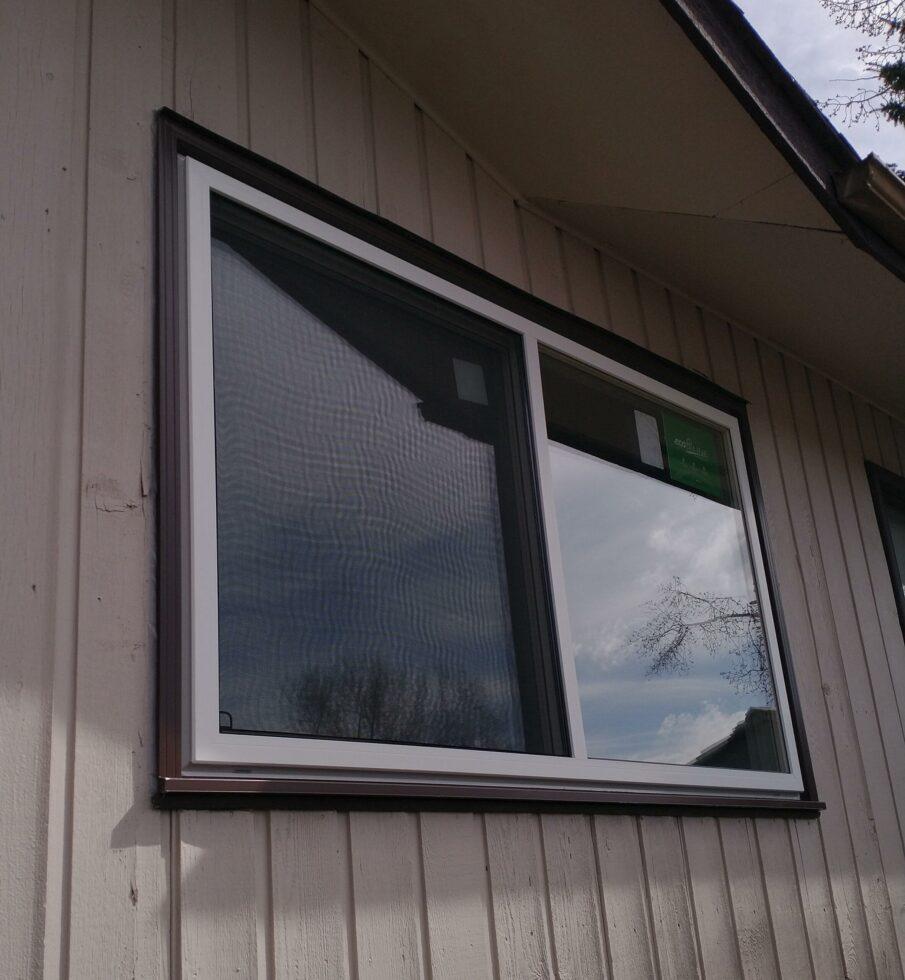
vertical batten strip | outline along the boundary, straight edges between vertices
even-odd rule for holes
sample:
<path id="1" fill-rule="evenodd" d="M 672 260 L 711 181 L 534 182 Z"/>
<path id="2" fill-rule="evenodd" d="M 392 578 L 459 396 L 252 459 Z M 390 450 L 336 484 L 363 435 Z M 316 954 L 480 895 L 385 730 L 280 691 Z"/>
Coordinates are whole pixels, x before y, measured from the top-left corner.
<path id="1" fill-rule="evenodd" d="M 258 922 L 254 814 L 248 811 L 224 812 L 188 811 L 181 814 L 181 886 L 182 973 L 185 977 L 234 975 L 259 979 Z"/>
<path id="2" fill-rule="evenodd" d="M 308 17 L 307 4 L 298 0 L 252 0 L 247 7 L 248 138 L 250 147 L 256 152 L 309 179 L 315 177 L 314 148 L 312 134 L 312 108 L 309 89 L 310 68 L 307 32 Z"/>
<path id="3" fill-rule="evenodd" d="M 608 315 L 602 290 L 599 272 L 599 253 L 584 242 L 567 233 L 561 233 L 561 246 L 567 292 L 572 311 L 581 317 L 604 328 L 608 325 Z"/>
<path id="4" fill-rule="evenodd" d="M 546 895 L 543 890 L 544 876 L 538 818 L 532 814 L 492 814 L 485 816 L 489 866 L 500 977 L 504 978 L 543 977 L 554 975 Z"/>
<path id="5" fill-rule="evenodd" d="M 569 301 L 564 270 L 556 227 L 527 209 L 521 208 L 520 214 L 530 290 L 536 296 L 560 308 L 569 308 Z"/>
<path id="6" fill-rule="evenodd" d="M 413 104 L 391 80 L 372 64 L 370 89 L 373 118 L 374 148 L 378 209 L 381 216 L 421 236 L 427 236 L 428 229 L 421 186 L 422 174 L 416 114 Z"/>
<path id="7" fill-rule="evenodd" d="M 243 27 L 237 0 L 222 3 L 215 0 L 177 0 L 176 21 L 175 97 L 177 110 L 199 123 L 234 141 L 243 142 L 247 121 L 244 98 L 241 93 L 245 86 L 245 75 L 239 49 L 244 47 Z"/>
<path id="8" fill-rule="evenodd" d="M 604 938 L 599 900 L 599 884 L 588 817 L 581 815 L 543 815 L 541 819 L 541 834 L 546 872 L 553 946 L 556 954 L 557 976 L 570 977 L 607 977 L 604 953 Z"/>
<path id="9" fill-rule="evenodd" d="M 711 371 L 704 335 L 700 309 L 683 296 L 673 294 L 672 299 L 672 307 L 677 336 L 683 364 L 692 371 L 708 377 Z"/>
<path id="10" fill-rule="evenodd" d="M 235 35 L 237 88 L 236 102 L 237 106 L 237 128 L 240 135 L 240 142 L 248 147 L 250 139 L 249 80 L 248 63 L 249 58 L 248 43 L 248 6 L 249 0 L 232 0 L 236 4 L 235 23 L 236 31 Z"/>
<path id="11" fill-rule="evenodd" d="M 430 192 L 431 225 L 434 243 L 473 263 L 478 263 L 479 257 L 477 218 L 471 206 L 472 198 L 469 162 L 464 151 L 428 115 L 422 114 L 426 169 Z"/>
<path id="12" fill-rule="evenodd" d="M 483 822 L 480 815 L 469 813 L 426 813 L 421 815 L 421 838 L 427 934 L 429 938 L 430 970 L 433 980 L 452 980 L 457 977 L 486 977 L 494 974 L 491 900 L 487 875 Z"/>
<path id="13" fill-rule="evenodd" d="M 609 313 L 609 324 L 612 331 L 642 346 L 648 346 L 644 323 L 638 301 L 638 297 L 632 270 L 625 264 L 601 252 L 600 260 L 603 282 Z"/>
<path id="14" fill-rule="evenodd" d="M 354 933 L 355 923 L 352 910 L 350 854 L 347 817 L 334 812 L 274 812 L 272 816 L 271 872 L 273 913 L 274 965 L 276 977 L 297 980 L 348 980 L 353 974 L 355 958 L 350 953 L 350 933 Z"/>
<path id="15" fill-rule="evenodd" d="M 358 50 L 316 7 L 310 6 L 313 85 L 312 86 L 318 174 L 320 185 L 359 206 L 368 206 L 371 186 L 367 156 L 361 70 Z"/>
<path id="16" fill-rule="evenodd" d="M 467 156 L 468 179 L 470 195 L 470 205 L 472 216 L 477 254 L 475 262 L 482 268 L 486 268 L 486 258 L 481 229 L 478 195 L 476 165 L 471 156 Z"/>
<path id="17" fill-rule="evenodd" d="M 403 980 L 423 977 L 425 955 L 422 922 L 420 851 L 414 816 L 408 813 L 382 813 L 354 812 L 350 815 L 351 850 L 355 901 L 357 974 L 363 980 L 391 977 Z"/>
<path id="18" fill-rule="evenodd" d="M 482 169 L 475 164 L 474 173 L 478 226 L 484 265 L 488 272 L 519 287 L 525 287 L 524 265 L 522 259 L 518 212 L 514 200 Z"/>
<path id="19" fill-rule="evenodd" d="M 310 179 L 321 185 L 316 122 L 316 107 L 314 91 L 314 58 L 313 29 L 312 25 L 313 17 L 311 3 L 307 0 L 300 0 L 301 8 L 300 28 L 301 32 L 301 47 L 303 55 L 304 69 L 305 103 L 307 107 L 308 124 L 306 131 L 308 142 L 308 156 L 311 166 Z"/>
<path id="20" fill-rule="evenodd" d="M 379 213 L 378 201 L 374 123 L 374 116 L 372 102 L 370 62 L 364 52 L 358 50 L 358 57 L 363 117 L 363 121 L 365 176 L 365 201 L 364 206 L 375 213 Z"/>
<path id="21" fill-rule="evenodd" d="M 163 105 L 176 106 L 176 42 L 177 0 L 161 0 L 161 45 L 160 68 L 160 88 Z"/>
<path id="22" fill-rule="evenodd" d="M 668 292 L 664 287 L 643 275 L 636 275 L 637 293 L 646 336 L 652 352 L 680 364 L 680 352 Z"/>

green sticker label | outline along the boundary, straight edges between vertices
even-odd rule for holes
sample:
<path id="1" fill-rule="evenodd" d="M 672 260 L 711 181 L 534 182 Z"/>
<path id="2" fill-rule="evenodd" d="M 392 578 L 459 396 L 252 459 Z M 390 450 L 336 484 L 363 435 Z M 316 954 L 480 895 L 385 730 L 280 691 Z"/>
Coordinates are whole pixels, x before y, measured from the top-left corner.
<path id="1" fill-rule="evenodd" d="M 726 496 L 721 474 L 716 432 L 683 417 L 664 411 L 662 417 L 670 477 L 678 483 L 721 500 Z"/>

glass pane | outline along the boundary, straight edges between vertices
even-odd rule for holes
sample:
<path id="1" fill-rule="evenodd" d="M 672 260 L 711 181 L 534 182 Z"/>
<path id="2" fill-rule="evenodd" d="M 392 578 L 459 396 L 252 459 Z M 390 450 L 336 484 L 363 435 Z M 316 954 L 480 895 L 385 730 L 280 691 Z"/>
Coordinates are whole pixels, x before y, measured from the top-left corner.
<path id="1" fill-rule="evenodd" d="M 541 361 L 557 518 L 586 739 L 591 757 L 787 772 L 772 676 L 744 526 L 727 457 L 727 443 L 720 430 L 549 355 Z"/>
<path id="2" fill-rule="evenodd" d="M 893 549 L 902 590 L 902 599 L 905 599 L 905 507 L 897 502 L 887 501 L 887 517 Z"/>
<path id="3" fill-rule="evenodd" d="M 527 751 L 549 751 L 540 719 L 540 696 L 519 603 L 526 594 L 516 512 L 500 503 L 513 496 L 516 474 L 511 341 L 493 333 L 449 327 L 403 298 L 392 299 L 373 271 L 350 280 L 336 270 L 356 264 L 215 196 L 213 206 L 212 271 L 216 442 L 221 730 Z"/>

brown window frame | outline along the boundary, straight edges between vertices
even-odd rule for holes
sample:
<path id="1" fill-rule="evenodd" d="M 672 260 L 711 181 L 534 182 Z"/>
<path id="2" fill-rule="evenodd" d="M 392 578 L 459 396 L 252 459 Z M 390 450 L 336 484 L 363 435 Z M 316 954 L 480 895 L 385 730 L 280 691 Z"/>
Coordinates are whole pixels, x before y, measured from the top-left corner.
<path id="1" fill-rule="evenodd" d="M 903 592 L 903 582 L 899 567 L 899 558 L 896 553 L 888 518 L 888 509 L 892 501 L 905 511 L 905 478 L 869 461 L 865 464 L 873 499 L 882 542 L 888 566 L 901 628 L 905 636 L 905 592 Z"/>
<path id="2" fill-rule="evenodd" d="M 744 400 L 714 383 L 600 327 L 540 300 L 393 224 L 344 201 L 308 181 L 164 108 L 157 113 L 157 201 L 159 525 L 158 529 L 159 580 L 158 585 L 159 710 L 157 806 L 169 808 L 278 807 L 372 809 L 475 809 L 746 813 L 816 816 L 824 806 L 818 799 L 770 551 L 763 520 L 763 506 Z M 776 629 L 804 788 L 797 797 L 776 797 L 567 788 L 485 787 L 462 784 L 428 787 L 404 781 L 383 783 L 376 790 L 374 782 L 324 779 L 315 781 L 233 775 L 186 776 L 181 759 L 185 633 L 184 596 L 186 588 L 184 517 L 188 466 L 181 421 L 184 404 L 183 377 L 186 365 L 184 245 L 182 241 L 179 162 L 181 156 L 193 158 L 498 305 L 534 321 L 563 336 L 732 415 L 738 421 Z"/>

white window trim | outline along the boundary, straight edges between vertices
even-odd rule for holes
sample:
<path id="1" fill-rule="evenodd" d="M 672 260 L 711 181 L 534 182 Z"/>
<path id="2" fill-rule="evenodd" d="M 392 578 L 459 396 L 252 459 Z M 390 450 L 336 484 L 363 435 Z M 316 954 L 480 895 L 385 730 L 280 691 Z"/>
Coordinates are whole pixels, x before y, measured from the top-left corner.
<path id="1" fill-rule="evenodd" d="M 189 157 L 184 162 L 187 267 L 189 500 L 187 538 L 189 542 L 188 657 L 185 665 L 185 774 L 255 774 L 306 779 L 368 779 L 378 783 L 411 779 L 414 783 L 463 781 L 486 785 L 577 786 L 583 788 L 722 792 L 742 796 L 754 792 L 792 798 L 803 792 L 802 777 L 751 494 L 738 422 L 733 416 L 568 339 L 528 319 L 472 293 Z M 212 322 L 210 191 L 219 194 L 519 334 L 523 342 L 532 423 L 568 726 L 573 752 L 571 757 L 219 732 L 218 607 Z M 586 751 L 556 521 L 541 385 L 539 346 L 560 352 L 604 374 L 723 428 L 729 439 L 776 690 L 776 699 L 791 772 L 773 773 L 656 763 L 590 759 Z"/>

